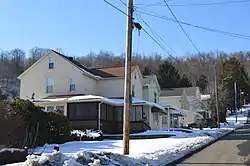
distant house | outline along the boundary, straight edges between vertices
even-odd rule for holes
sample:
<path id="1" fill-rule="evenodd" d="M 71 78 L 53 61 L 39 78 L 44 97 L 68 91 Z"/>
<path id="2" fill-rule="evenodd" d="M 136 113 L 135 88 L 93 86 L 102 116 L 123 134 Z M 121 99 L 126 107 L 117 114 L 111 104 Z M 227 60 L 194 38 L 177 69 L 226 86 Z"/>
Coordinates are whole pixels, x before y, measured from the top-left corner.
<path id="1" fill-rule="evenodd" d="M 146 76 L 143 76 L 143 99 L 151 102 L 158 103 L 159 103 L 159 99 L 161 90 L 160 86 L 158 82 L 157 76 L 155 75 L 150 75 Z"/>
<path id="2" fill-rule="evenodd" d="M 179 124 L 180 126 L 185 125 L 196 122 L 197 119 L 205 118 L 202 114 L 201 112 L 206 112 L 207 110 L 208 109 L 204 108 L 204 104 L 201 99 L 201 95 L 200 91 L 198 87 L 188 87 L 184 88 L 179 88 L 165 89 L 161 91 L 160 98 L 160 102 L 165 103 L 167 103 L 181 110 L 186 116 L 179 119 Z"/>
<path id="3" fill-rule="evenodd" d="M 59 109 L 64 111 L 65 116 L 67 116 L 71 122 L 73 127 L 79 129 L 87 128 L 100 129 L 107 133 L 122 133 L 123 108 L 124 86 L 124 79 L 125 67 L 95 68 L 90 69 L 79 63 L 72 58 L 63 55 L 53 50 L 51 50 L 43 56 L 35 63 L 25 71 L 18 77 L 21 83 L 20 92 L 20 98 L 32 100 L 36 105 L 42 107 L 46 111 L 52 111 L 56 109 Z M 131 83 L 132 81 L 131 92 L 133 99 L 133 107 L 131 113 L 131 132 L 137 132 L 152 129 L 160 129 L 162 126 L 162 116 L 167 115 L 167 113 L 165 108 L 152 101 L 158 100 L 159 92 L 159 87 L 157 81 L 153 75 L 151 80 L 147 84 L 138 67 L 139 66 L 133 66 L 132 68 Z M 152 94 L 148 91 L 149 98 L 144 97 L 144 87 L 145 85 L 155 90 L 157 96 L 151 96 Z"/>

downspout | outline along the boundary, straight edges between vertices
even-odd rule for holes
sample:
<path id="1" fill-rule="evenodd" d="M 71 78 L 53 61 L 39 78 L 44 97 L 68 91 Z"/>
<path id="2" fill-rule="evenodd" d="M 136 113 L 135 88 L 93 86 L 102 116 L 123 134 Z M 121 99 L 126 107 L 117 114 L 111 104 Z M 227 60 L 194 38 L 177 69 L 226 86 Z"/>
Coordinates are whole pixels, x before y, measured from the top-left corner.
<path id="1" fill-rule="evenodd" d="M 167 110 L 168 108 L 168 128 L 172 127 L 170 126 L 171 122 L 170 113 L 170 108 L 168 106 Z"/>
<path id="2" fill-rule="evenodd" d="M 101 130 L 101 105 L 104 101 L 103 99 L 98 105 L 98 130 Z"/>

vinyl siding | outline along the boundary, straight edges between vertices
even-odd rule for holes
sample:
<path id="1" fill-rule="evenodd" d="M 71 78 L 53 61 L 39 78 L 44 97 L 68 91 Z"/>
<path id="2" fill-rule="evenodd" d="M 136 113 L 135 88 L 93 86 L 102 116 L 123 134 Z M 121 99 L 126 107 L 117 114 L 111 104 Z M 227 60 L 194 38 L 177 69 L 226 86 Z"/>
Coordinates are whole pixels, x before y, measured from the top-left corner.
<path id="1" fill-rule="evenodd" d="M 35 98 L 42 98 L 49 95 L 74 94 L 74 93 L 95 94 L 97 93 L 96 88 L 96 80 L 85 75 L 73 65 L 67 61 L 63 58 L 56 54 L 51 52 L 51 53 L 45 56 L 40 62 L 36 64 L 22 76 L 21 81 L 20 79 L 21 84 L 20 91 L 20 96 L 22 99 L 26 99 L 31 96 L 34 91 L 35 94 Z M 54 78 L 54 94 L 46 94 L 46 78 Z M 70 78 L 75 78 L 76 89 L 73 93 L 69 91 L 69 82 Z M 55 62 L 55 69 L 48 69 L 49 63 L 49 57 L 53 55 Z"/>

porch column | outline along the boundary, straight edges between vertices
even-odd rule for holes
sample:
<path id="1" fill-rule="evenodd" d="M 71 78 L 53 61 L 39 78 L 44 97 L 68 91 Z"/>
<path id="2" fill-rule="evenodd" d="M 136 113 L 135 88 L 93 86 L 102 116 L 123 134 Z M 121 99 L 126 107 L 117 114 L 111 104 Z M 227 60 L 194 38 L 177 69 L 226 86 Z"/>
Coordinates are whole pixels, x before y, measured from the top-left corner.
<path id="1" fill-rule="evenodd" d="M 98 130 L 101 130 L 101 106 L 102 102 L 101 101 L 98 105 Z"/>
<path id="2" fill-rule="evenodd" d="M 64 106 L 64 116 L 68 117 L 67 116 L 67 102 Z"/>

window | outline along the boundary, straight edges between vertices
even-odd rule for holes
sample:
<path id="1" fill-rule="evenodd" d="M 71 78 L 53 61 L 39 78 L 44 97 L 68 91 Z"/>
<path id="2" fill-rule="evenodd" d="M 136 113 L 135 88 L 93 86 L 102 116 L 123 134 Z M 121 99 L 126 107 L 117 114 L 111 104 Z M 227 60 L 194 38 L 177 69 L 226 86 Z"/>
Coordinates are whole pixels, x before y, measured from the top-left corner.
<path id="1" fill-rule="evenodd" d="M 158 93 L 154 92 L 154 102 L 157 103 L 157 94 Z"/>
<path id="2" fill-rule="evenodd" d="M 55 65 L 54 60 L 54 59 L 51 55 L 51 57 L 49 57 L 49 69 L 53 69 L 54 67 L 54 63 Z"/>
<path id="3" fill-rule="evenodd" d="M 47 112 L 51 112 L 54 111 L 54 106 L 47 106 Z"/>
<path id="4" fill-rule="evenodd" d="M 135 85 L 133 83 L 132 88 L 132 97 L 135 97 Z"/>
<path id="5" fill-rule="evenodd" d="M 38 107 L 43 111 L 45 111 L 45 107 Z"/>
<path id="6" fill-rule="evenodd" d="M 137 76 L 135 71 L 134 78 L 135 79 L 137 79 Z"/>
<path id="7" fill-rule="evenodd" d="M 64 106 L 56 106 L 56 110 L 59 110 L 64 111 Z"/>
<path id="8" fill-rule="evenodd" d="M 75 83 L 75 79 L 71 78 L 70 77 L 70 81 L 69 90 L 71 91 L 75 91 L 75 86 L 76 88 Z"/>
<path id="9" fill-rule="evenodd" d="M 142 107 L 144 106 L 135 106 L 135 120 L 137 121 L 141 121 L 142 119 Z"/>
<path id="10" fill-rule="evenodd" d="M 162 124 L 168 124 L 168 117 L 167 116 L 163 116 L 162 119 Z"/>
<path id="11" fill-rule="evenodd" d="M 54 89 L 54 80 L 51 78 L 47 78 L 46 81 L 46 93 L 53 93 Z"/>

